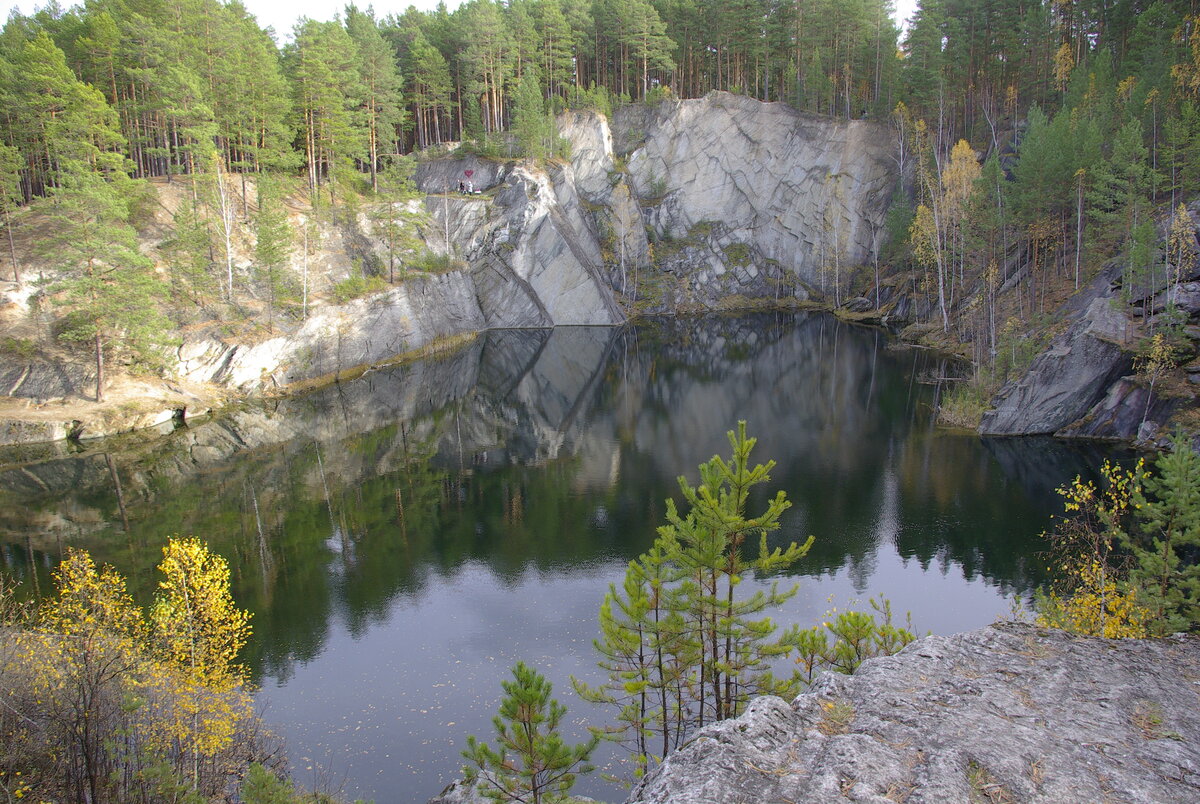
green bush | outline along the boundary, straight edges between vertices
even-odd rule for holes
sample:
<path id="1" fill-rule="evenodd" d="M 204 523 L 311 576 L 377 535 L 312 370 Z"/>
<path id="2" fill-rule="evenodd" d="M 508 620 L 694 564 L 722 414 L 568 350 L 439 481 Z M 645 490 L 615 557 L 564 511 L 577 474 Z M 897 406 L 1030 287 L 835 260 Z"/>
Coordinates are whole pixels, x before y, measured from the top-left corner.
<path id="1" fill-rule="evenodd" d="M 438 254 L 429 250 L 425 250 L 416 255 L 407 265 L 409 270 L 433 274 L 440 274 L 460 270 L 465 267 L 465 263 L 449 254 Z"/>
<path id="2" fill-rule="evenodd" d="M 332 294 L 337 304 L 343 304 L 355 299 L 381 292 L 386 289 L 387 283 L 380 277 L 374 276 L 366 277 L 355 275 L 339 282 L 333 288 Z"/>
<path id="3" fill-rule="evenodd" d="M 974 429 L 979 426 L 983 413 L 989 409 L 992 392 L 990 386 L 975 380 L 958 384 L 944 395 L 938 413 L 939 422 L 947 426 Z"/>
<path id="4" fill-rule="evenodd" d="M 9 355 L 19 360 L 29 360 L 35 357 L 38 352 L 37 344 L 31 339 L 23 338 L 5 337 L 0 342 L 0 353 Z"/>

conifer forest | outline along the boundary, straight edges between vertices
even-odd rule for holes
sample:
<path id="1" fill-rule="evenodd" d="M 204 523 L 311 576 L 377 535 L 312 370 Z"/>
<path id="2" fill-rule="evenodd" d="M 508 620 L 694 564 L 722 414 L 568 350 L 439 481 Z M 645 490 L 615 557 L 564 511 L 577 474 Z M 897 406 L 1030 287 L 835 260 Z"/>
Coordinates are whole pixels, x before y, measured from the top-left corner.
<path id="1" fill-rule="evenodd" d="M 453 770 L 493 801 L 563 802 L 596 763 L 636 784 L 713 723 L 741 715 L 760 694 L 795 698 L 827 671 L 852 675 L 865 661 L 899 652 L 926 633 L 867 584 L 876 564 L 937 584 L 959 569 L 971 594 L 1013 598 L 1039 626 L 1104 638 L 1164 638 L 1200 625 L 1200 2 L 1196 0 L 921 0 L 901 25 L 891 0 L 474 0 L 428 10 L 345 6 L 281 32 L 262 25 L 240 0 L 52 0 L 30 15 L 13 10 L 0 31 L 0 597 L 0 799 L 78 802 L 326 802 L 340 797 L 288 775 L 288 750 L 255 706 L 268 678 L 282 688 L 342 635 L 343 650 L 437 585 L 479 593 L 486 616 L 510 613 L 483 593 L 561 581 L 597 591 L 588 637 L 554 648 L 557 693 L 594 720 L 571 719 L 532 658 L 493 671 L 503 694 L 494 730 L 457 743 Z M 632 165 L 652 123 L 689 138 L 666 111 L 712 96 L 723 115 L 768 108 L 813 139 L 847 137 L 883 188 L 819 165 L 824 205 L 776 241 L 821 254 L 791 262 L 749 241 L 797 207 L 811 175 L 778 170 L 779 204 L 735 237 L 720 208 L 671 231 L 667 177 Z M 1113 376 L 1045 381 L 1095 385 L 1097 398 L 1061 425 L 987 431 L 997 400 L 1093 313 Z M 192 411 L 172 400 L 162 440 L 101 441 L 149 426 L 137 394 L 168 387 L 226 430 L 190 430 Z M 844 569 L 860 605 L 808 623 L 772 619 Z M 85 405 L 93 417 L 51 438 L 18 440 L 17 414 L 71 419 Z M 533 271 L 574 308 L 603 307 L 601 320 L 556 320 L 531 288 Z M 1147 459 L 1063 446 L 1062 435 L 1161 450 Z M 816 729 L 829 738 L 846 734 L 855 712 L 831 698 Z M 571 147 L 593 135 L 608 147 L 577 183 Z M 72 393 L 14 392 L 37 372 L 49 388 L 70 363 Z M 554 588 L 527 610 L 570 612 L 576 590 Z M 689 286 L 693 254 L 718 254 L 723 264 Z M 854 261 L 843 233 L 876 213 Z M 1048 446 L 977 435 L 1058 435 Z M 126 418 L 90 443 L 86 426 Z M 574 675 L 577 641 L 593 674 Z M 724 458 L 694 456 L 713 436 Z M 440 330 L 418 308 L 444 306 Z M 743 151 L 759 157 L 761 143 L 743 130 Z M 681 322 L 693 312 L 747 314 Z M 436 647 L 411 662 L 436 668 Z M 845 193 L 872 197 L 866 213 Z"/>

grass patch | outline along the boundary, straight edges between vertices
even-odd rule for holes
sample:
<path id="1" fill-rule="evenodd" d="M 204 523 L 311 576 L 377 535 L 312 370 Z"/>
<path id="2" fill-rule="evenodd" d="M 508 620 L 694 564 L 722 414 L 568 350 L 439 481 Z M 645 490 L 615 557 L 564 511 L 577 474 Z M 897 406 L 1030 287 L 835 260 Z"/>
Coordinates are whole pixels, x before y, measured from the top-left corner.
<path id="1" fill-rule="evenodd" d="M 1162 706 L 1156 702 L 1148 700 L 1139 700 L 1130 719 L 1133 725 L 1141 731 L 1144 738 L 1148 740 L 1161 739 L 1168 739 L 1183 741 L 1182 735 L 1162 728 L 1164 720 L 1164 712 Z"/>
<path id="2" fill-rule="evenodd" d="M 387 288 L 387 283 L 380 277 L 373 276 L 367 277 L 356 275 L 340 281 L 332 288 L 332 295 L 337 304 L 344 304 L 355 299 L 381 292 Z"/>
<path id="3" fill-rule="evenodd" d="M 751 260 L 751 251 L 749 246 L 744 243 L 733 243 L 723 249 L 727 264 L 737 267 L 744 267 L 750 264 Z"/>
<path id="4" fill-rule="evenodd" d="M 412 259 L 407 266 L 409 270 L 432 274 L 442 274 L 464 269 L 467 264 L 449 254 L 438 254 L 429 250 L 425 250 Z"/>
<path id="5" fill-rule="evenodd" d="M 974 381 L 957 383 L 944 395 L 938 413 L 938 420 L 941 425 L 972 430 L 978 429 L 983 414 L 990 409 L 991 389 L 985 385 Z"/>
<path id="6" fill-rule="evenodd" d="M 967 779 L 970 789 L 970 803 L 975 804 L 1012 804 L 1015 800 L 1011 792 L 998 781 L 985 766 L 972 760 L 968 763 L 967 774 Z"/>
<path id="7" fill-rule="evenodd" d="M 30 360 L 37 356 L 39 350 L 37 344 L 31 339 L 25 338 L 5 337 L 0 342 L 0 354 L 8 355 L 18 360 Z"/>
<path id="8" fill-rule="evenodd" d="M 821 702 L 821 720 L 817 725 L 818 731 L 827 736 L 834 736 L 848 733 L 855 716 L 854 706 L 844 701 L 828 700 Z"/>

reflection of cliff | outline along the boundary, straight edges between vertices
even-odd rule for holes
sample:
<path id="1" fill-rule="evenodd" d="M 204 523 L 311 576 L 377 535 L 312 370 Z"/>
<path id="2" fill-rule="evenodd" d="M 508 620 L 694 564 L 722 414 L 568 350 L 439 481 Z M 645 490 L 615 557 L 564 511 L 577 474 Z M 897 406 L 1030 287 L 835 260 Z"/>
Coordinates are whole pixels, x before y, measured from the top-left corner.
<path id="1" fill-rule="evenodd" d="M 244 409 L 110 454 L 58 454 L 0 465 L 0 526 L 19 547 L 0 554 L 9 567 L 28 572 L 24 534 L 37 530 L 34 561 L 44 572 L 62 543 L 82 543 L 132 577 L 135 594 L 148 599 L 161 540 L 173 533 L 201 534 L 234 563 L 237 597 L 257 613 L 255 665 L 277 677 L 286 676 L 291 663 L 320 653 L 334 618 L 359 634 L 398 597 L 414 596 L 466 562 L 487 564 L 500 579 L 517 579 L 528 566 L 544 569 L 631 558 L 649 545 L 679 476 L 728 447 L 723 433 L 743 417 L 761 441 L 754 458 L 777 461 L 773 480 L 795 504 L 776 540 L 818 537 L 802 573 L 848 571 L 864 585 L 882 541 L 924 565 L 956 565 L 1005 587 L 1024 591 L 1041 576 L 1027 559 L 1052 497 L 1047 490 L 1077 472 L 1082 462 L 1068 451 L 1031 459 L 1024 451 L 982 450 L 978 439 L 938 434 L 928 428 L 932 389 L 918 380 L 936 368 L 929 353 L 891 350 L 880 333 L 849 327 L 826 316 L 765 314 L 746 318 L 672 319 L 620 330 L 586 327 L 491 332 L 451 357 L 378 371 L 307 396 Z M 124 534 L 115 481 L 119 482 L 130 532 Z M 1031 461 L 1046 473 L 1033 480 L 1023 464 Z"/>

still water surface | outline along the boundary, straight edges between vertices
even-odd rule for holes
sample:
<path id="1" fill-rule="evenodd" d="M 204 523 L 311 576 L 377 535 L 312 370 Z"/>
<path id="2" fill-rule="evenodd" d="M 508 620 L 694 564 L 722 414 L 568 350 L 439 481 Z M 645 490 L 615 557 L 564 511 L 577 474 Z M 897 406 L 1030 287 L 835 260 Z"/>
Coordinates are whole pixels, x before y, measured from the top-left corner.
<path id="1" fill-rule="evenodd" d="M 0 455 L 0 529 L 5 567 L 44 591 L 64 543 L 82 544 L 129 576 L 139 599 L 151 597 L 159 547 L 170 533 L 199 534 L 232 562 L 236 598 L 255 613 L 250 656 L 266 720 L 287 739 L 297 779 L 379 802 L 424 802 L 457 775 L 466 734 L 489 738 L 502 678 L 519 658 L 543 670 L 568 708 L 567 739 L 583 739 L 583 722 L 603 719 L 572 695 L 569 676 L 599 681 L 591 648 L 598 608 L 609 583 L 620 583 L 626 563 L 650 545 L 678 476 L 727 448 L 724 433 L 743 418 L 758 438 L 757 460 L 775 459 L 774 482 L 794 502 L 774 542 L 817 537 L 813 550 L 793 573 L 801 589 L 776 619 L 811 625 L 827 611 L 884 594 L 923 631 L 946 633 L 987 625 L 1044 580 L 1037 536 L 1058 506 L 1053 487 L 1099 464 L 1099 454 L 1046 440 L 987 440 L 933 428 L 933 402 L 952 366 L 930 352 L 895 348 L 883 333 L 840 324 L 826 315 L 765 315 L 670 321 L 623 329 L 587 328 L 491 332 L 452 357 L 373 373 L 303 398 L 257 406 L 153 440 L 135 439 L 107 453 Z M 625 793 L 593 775 L 576 791 L 615 802 Z"/>

